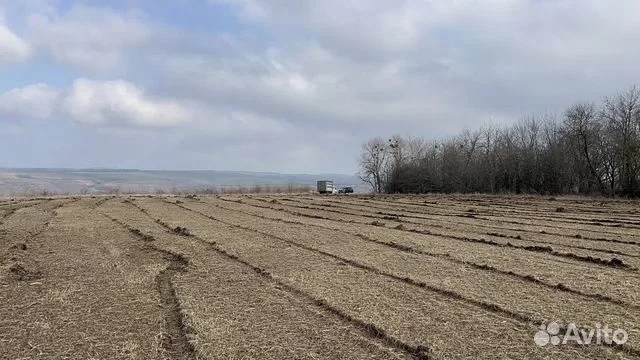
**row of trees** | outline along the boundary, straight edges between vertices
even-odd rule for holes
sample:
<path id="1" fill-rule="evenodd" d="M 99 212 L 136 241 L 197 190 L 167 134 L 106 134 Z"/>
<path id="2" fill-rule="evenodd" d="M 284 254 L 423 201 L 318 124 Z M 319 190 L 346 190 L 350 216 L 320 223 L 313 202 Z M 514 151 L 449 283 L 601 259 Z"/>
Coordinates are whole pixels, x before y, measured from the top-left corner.
<path id="1" fill-rule="evenodd" d="M 598 194 L 640 197 L 640 89 L 634 88 L 604 100 L 602 104 L 580 103 L 569 107 L 562 116 L 549 115 L 526 118 L 514 125 L 502 128 L 487 127 L 474 131 L 466 130 L 456 136 L 441 141 L 429 141 L 421 138 L 394 136 L 389 139 L 374 138 L 363 144 L 358 173 L 362 180 L 370 184 L 374 192 L 401 193 L 452 192 L 567 194 Z"/>

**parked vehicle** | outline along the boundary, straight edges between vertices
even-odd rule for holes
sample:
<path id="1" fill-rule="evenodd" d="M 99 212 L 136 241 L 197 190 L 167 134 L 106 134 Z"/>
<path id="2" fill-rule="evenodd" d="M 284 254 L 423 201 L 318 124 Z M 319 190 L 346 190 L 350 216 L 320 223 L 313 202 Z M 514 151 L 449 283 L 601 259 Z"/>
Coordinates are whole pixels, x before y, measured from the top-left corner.
<path id="1" fill-rule="evenodd" d="M 330 194 L 337 193 L 337 190 L 333 183 L 333 181 L 327 180 L 320 180 L 322 181 L 317 181 L 317 191 L 321 194 Z"/>
<path id="2" fill-rule="evenodd" d="M 347 194 L 350 193 L 354 193 L 354 189 L 351 187 L 345 187 L 341 189 L 343 193 Z"/>

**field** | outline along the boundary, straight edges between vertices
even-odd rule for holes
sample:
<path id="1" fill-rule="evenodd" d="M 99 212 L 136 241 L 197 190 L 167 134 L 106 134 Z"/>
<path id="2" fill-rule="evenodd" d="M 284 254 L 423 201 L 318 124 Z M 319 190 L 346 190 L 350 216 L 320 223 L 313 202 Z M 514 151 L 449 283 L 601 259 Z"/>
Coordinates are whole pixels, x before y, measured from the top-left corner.
<path id="1" fill-rule="evenodd" d="M 640 203 L 630 201 L 575 198 L 484 196 L 399 196 L 229 195 L 225 196 L 96 196 L 0 200 L 0 357 L 8 359 L 584 359 L 640 358 Z M 598 330 L 601 325 L 624 330 L 629 336 L 625 343 L 579 345 L 573 340 L 566 344 L 537 346 L 534 337 L 548 322 L 557 322 L 561 340 L 574 324 L 585 332 Z"/>

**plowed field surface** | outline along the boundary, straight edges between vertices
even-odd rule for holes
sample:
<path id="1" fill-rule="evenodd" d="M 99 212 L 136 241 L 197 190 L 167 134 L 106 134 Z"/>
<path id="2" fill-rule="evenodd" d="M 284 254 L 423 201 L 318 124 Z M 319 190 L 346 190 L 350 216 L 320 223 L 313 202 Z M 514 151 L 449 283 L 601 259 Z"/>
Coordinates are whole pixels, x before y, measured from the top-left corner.
<path id="1" fill-rule="evenodd" d="M 0 201 L 0 359 L 635 359 L 640 358 L 640 203 L 632 201 L 573 198 L 486 196 L 377 196 L 246 195 L 201 197 L 147 196 L 44 198 Z M 605 326 L 619 334 L 607 340 L 602 333 Z"/>

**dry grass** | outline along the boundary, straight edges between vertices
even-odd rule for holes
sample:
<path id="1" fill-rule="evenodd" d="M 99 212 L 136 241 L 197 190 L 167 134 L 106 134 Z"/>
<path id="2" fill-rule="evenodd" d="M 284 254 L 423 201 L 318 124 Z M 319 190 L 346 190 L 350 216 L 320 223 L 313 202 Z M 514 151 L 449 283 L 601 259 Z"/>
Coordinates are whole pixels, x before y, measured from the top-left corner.
<path id="1" fill-rule="evenodd" d="M 623 324 L 630 329 L 636 328 L 633 324 L 640 322 L 640 306 L 629 312 L 628 306 L 635 303 L 627 299 L 627 306 L 618 304 L 625 301 L 615 296 L 616 287 L 611 284 L 616 276 L 621 277 L 618 289 L 623 289 L 631 296 L 637 296 L 637 288 L 624 288 L 624 281 L 637 282 L 636 278 L 624 272 L 617 274 L 612 271 L 610 277 L 603 277 L 603 285 L 615 292 L 584 292 L 593 296 L 576 296 L 575 292 L 558 293 L 557 283 L 567 288 L 575 283 L 547 280 L 539 270 L 534 257 L 528 255 L 530 265 L 517 268 L 499 267 L 503 272 L 489 271 L 481 266 L 487 263 L 480 257 L 471 259 L 453 255 L 455 244 L 446 252 L 439 251 L 445 246 L 426 246 L 404 240 L 398 236 L 421 238 L 413 233 L 404 235 L 396 231 L 379 232 L 373 228 L 354 224 L 330 223 L 326 221 L 303 218 L 299 219 L 304 225 L 292 224 L 290 216 L 284 221 L 289 221 L 284 228 L 281 221 L 272 221 L 265 217 L 285 219 L 276 212 L 263 209 L 252 209 L 247 205 L 223 204 L 218 205 L 237 212 L 216 211 L 200 205 L 200 211 L 207 211 L 218 218 L 237 224 L 250 224 L 251 228 L 354 261 L 365 264 L 402 278 L 407 277 L 445 291 L 454 292 L 469 300 L 477 300 L 496 305 L 510 312 L 530 317 L 534 321 L 550 318 L 589 324 L 605 320 L 609 323 Z M 560 279 L 567 274 L 562 270 L 570 267 L 562 261 L 555 262 L 542 256 L 546 262 L 539 266 L 549 266 L 557 272 L 555 279 Z M 587 279 L 610 269 L 595 267 L 585 267 L 576 262 L 575 269 Z M 613 301 L 593 302 L 596 294 L 610 295 Z M 262 216 L 259 222 L 246 215 L 252 213 Z M 469 255 L 484 249 L 469 249 Z M 389 248 L 406 250 L 402 252 L 392 252 Z M 532 279 L 542 279 L 537 283 L 532 284 Z M 198 209 L 198 204 L 192 204 L 193 209 Z M 503 256 L 493 252 L 492 257 Z M 368 236 L 356 235 L 368 232 Z M 579 285 L 576 290 L 583 290 Z"/>
<path id="2" fill-rule="evenodd" d="M 29 247 L 21 259 L 41 274 L 37 280 L 5 279 L 0 300 L 0 351 L 4 358 L 89 358 L 99 356 L 103 358 L 138 359 L 157 358 L 154 336 L 163 329 L 153 277 L 147 275 L 153 265 L 166 263 L 161 257 L 146 250 L 138 243 L 130 240 L 129 234 L 101 216 L 89 211 L 89 200 L 67 204 L 44 218 L 25 212 L 16 212 L 9 220 L 21 218 L 24 224 L 37 224 L 43 226 L 42 220 L 48 222 L 47 230 L 38 235 L 29 237 Z M 129 281 L 135 276 L 148 281 Z M 2 246 L 6 244 L 3 237 Z"/>
<path id="3" fill-rule="evenodd" d="M 622 261 L 621 265 L 628 265 L 636 268 L 640 267 L 640 247 L 632 244 L 622 244 L 605 241 L 595 241 L 578 236 L 562 236 L 550 234 L 530 233 L 499 228 L 490 228 L 475 225 L 472 221 L 462 222 L 457 222 L 455 227 L 448 221 L 438 221 L 416 217 L 410 217 L 399 211 L 389 212 L 381 211 L 374 207 L 351 209 L 333 204 L 328 207 L 324 207 L 307 203 L 285 202 L 286 206 L 279 207 L 267 206 L 259 201 L 246 201 L 246 203 L 262 209 L 267 208 L 276 209 L 298 216 L 328 219 L 343 222 L 385 226 L 384 222 L 372 219 L 380 219 L 391 222 L 386 227 L 403 230 L 410 230 L 450 238 L 459 238 L 471 241 L 491 243 L 502 246 L 527 249 L 534 251 L 541 245 L 558 256 L 566 257 L 575 255 L 587 261 L 591 258 L 610 261 L 614 264 Z"/>
<path id="4" fill-rule="evenodd" d="M 636 269 L 640 255 L 640 216 L 633 202 L 563 198 L 479 196 L 362 197 L 268 196 L 234 196 L 210 197 L 203 194 L 186 194 L 180 198 L 152 196 L 68 198 L 0 202 L 0 351 L 7 358 L 227 359 L 336 358 L 373 359 L 525 358 L 529 359 L 632 358 L 640 355 L 638 339 L 640 274 Z M 591 346 L 537 347 L 532 340 L 540 321 L 574 322 L 588 328 L 597 322 L 628 330 L 631 339 L 625 347 Z"/>
<path id="5" fill-rule="evenodd" d="M 308 300 L 286 292 L 275 283 L 256 274 L 253 269 L 217 253 L 205 242 L 178 238 L 171 232 L 173 219 L 164 226 L 157 222 L 150 221 L 155 216 L 163 216 L 166 209 L 162 208 L 147 215 L 132 206 L 116 202 L 111 202 L 104 205 L 103 209 L 108 215 L 120 218 L 155 239 L 154 244 L 172 251 L 183 251 L 190 259 L 190 269 L 176 280 L 176 292 L 188 317 L 188 323 L 197 333 L 193 338 L 199 353 L 206 358 L 271 358 L 275 359 L 304 357 L 313 358 L 406 358 L 402 351 L 384 350 L 383 346 L 363 335 L 359 329 L 334 318 Z M 346 347 L 341 345 L 347 338 L 350 346 Z M 296 344 L 288 348 L 282 344 Z"/>
<path id="6" fill-rule="evenodd" d="M 189 207 L 200 207 L 214 217 L 223 221 L 223 223 L 218 223 L 218 226 L 213 226 L 216 221 L 209 223 L 203 223 L 203 219 L 194 218 L 192 214 L 183 211 L 181 216 L 179 209 L 169 210 L 165 210 L 164 215 L 157 212 L 160 208 L 157 203 L 157 200 L 144 200 L 145 205 L 144 208 L 152 212 L 153 216 L 166 216 L 164 217 L 175 219 L 176 223 L 180 222 L 189 223 L 188 226 L 194 230 L 194 234 L 198 234 L 204 238 L 218 238 L 215 233 L 219 227 L 225 224 L 234 224 L 242 228 L 235 228 L 242 233 L 247 231 L 243 229 L 254 229 L 259 228 L 260 231 L 269 231 L 273 234 L 280 234 L 276 236 L 286 236 L 290 239 L 297 239 L 298 242 L 308 240 L 302 245 L 308 245 L 308 249 L 291 249 L 290 244 L 285 244 L 283 249 L 280 250 L 272 243 L 278 240 L 268 236 L 264 241 L 270 244 L 265 248 L 256 244 L 242 241 L 225 240 L 223 245 L 226 245 L 235 252 L 240 252 L 248 257 L 258 256 L 263 262 L 270 258 L 273 263 L 274 257 L 278 259 L 275 264 L 260 262 L 261 266 L 266 267 L 272 273 L 278 273 L 278 270 L 273 270 L 272 266 L 284 266 L 288 268 L 297 266 L 295 260 L 285 261 L 286 254 L 295 251 L 301 251 L 292 257 L 300 259 L 303 254 L 307 254 L 302 262 L 308 268 L 313 261 L 309 258 L 309 248 L 316 247 L 328 238 L 335 238 L 338 243 L 331 242 L 320 246 L 325 246 L 320 250 L 332 253 L 341 253 L 339 245 L 341 243 L 351 244 L 353 241 L 351 253 L 368 254 L 378 254 L 378 264 L 385 264 L 385 258 L 390 263 L 401 263 L 406 260 L 406 256 L 401 256 L 396 259 L 390 254 L 389 249 L 382 248 L 375 250 L 369 249 L 361 243 L 344 235 L 332 236 L 333 234 L 318 232 L 308 227 L 301 227 L 297 230 L 295 224 L 288 223 L 284 228 L 282 224 L 269 224 L 264 218 L 258 222 L 256 219 L 250 219 L 246 216 L 233 214 L 216 209 L 212 209 L 210 205 L 204 204 L 190 204 Z M 399 281 L 390 277 L 391 280 L 398 282 L 397 286 L 410 286 L 415 288 L 415 290 L 420 292 L 425 291 L 422 287 L 409 284 L 405 281 Z M 318 275 L 308 274 L 306 275 L 302 274 L 301 282 L 316 281 Z M 325 259 L 325 262 L 329 260 L 337 260 L 341 265 L 337 266 L 345 266 L 345 262 L 329 257 L 324 254 L 315 254 Z M 443 295 L 433 291 L 427 291 L 428 295 L 422 295 L 431 299 Z M 464 304 L 468 304 L 468 302 L 456 298 L 456 294 L 448 294 L 444 297 L 450 302 L 452 297 Z M 265 236 L 259 233 L 253 238 L 253 242 Z M 318 269 L 315 271 L 333 271 L 340 272 L 340 270 L 323 269 L 323 270 Z M 336 284 L 341 283 L 347 280 L 339 279 L 341 280 L 332 280 Z M 422 273 L 425 278 L 430 278 L 428 271 Z M 230 237 L 233 239 L 239 240 L 240 234 Z M 417 262 L 412 267 L 420 268 L 420 264 Z M 396 278 L 400 277 L 402 273 L 391 274 L 396 276 Z M 392 328 L 398 324 L 384 325 Z M 544 303 L 540 303 L 539 309 L 543 309 Z M 237 249 L 238 246 L 245 247 L 249 246 L 249 248 Z M 281 270 L 286 274 L 292 270 Z M 396 290 L 405 293 L 408 290 Z M 534 294 L 536 289 L 532 289 L 531 293 Z M 506 316 L 503 312 L 498 316 Z M 265 227 L 271 226 L 270 230 Z M 253 262 L 259 261 L 257 260 L 250 260 Z M 367 287 L 366 291 L 368 294 L 369 290 Z M 322 285 L 323 288 L 329 285 Z M 406 325 L 411 326 L 412 322 Z M 342 272 L 347 271 L 342 268 Z M 485 285 L 490 285 L 490 283 L 485 283 Z M 515 290 L 511 288 L 511 293 Z M 402 307 L 402 304 L 396 305 Z M 492 316 L 497 314 L 488 314 Z M 386 256 L 391 256 L 387 259 Z M 379 276 L 379 273 L 374 272 Z M 369 282 L 372 280 L 365 280 Z"/>

